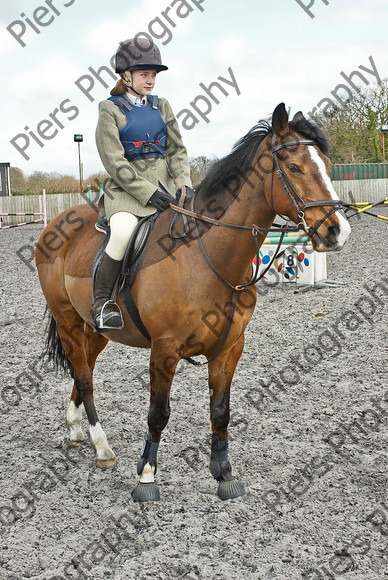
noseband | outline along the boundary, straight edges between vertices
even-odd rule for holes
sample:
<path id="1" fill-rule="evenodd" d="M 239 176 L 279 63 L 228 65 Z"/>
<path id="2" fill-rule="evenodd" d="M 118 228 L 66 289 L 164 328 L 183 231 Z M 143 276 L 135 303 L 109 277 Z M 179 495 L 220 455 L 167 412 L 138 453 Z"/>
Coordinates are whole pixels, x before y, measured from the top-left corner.
<path id="1" fill-rule="evenodd" d="M 342 209 L 342 205 L 340 200 L 329 200 L 309 202 L 307 203 L 302 199 L 284 172 L 277 153 L 286 147 L 304 145 L 317 145 L 314 141 L 310 140 L 290 141 L 277 146 L 275 143 L 277 134 L 273 133 L 272 142 L 272 154 L 274 162 L 276 166 L 276 174 L 281 184 L 284 191 L 292 203 L 298 215 L 298 228 L 304 230 L 311 238 L 316 234 L 318 229 L 323 223 L 327 219 L 335 212 Z M 315 226 L 308 226 L 305 220 L 305 210 L 314 207 L 323 207 L 325 206 L 333 206 Z M 273 206 L 273 185 L 274 167 L 273 167 L 271 179 L 271 189 L 270 193 L 272 209 L 277 213 Z"/>

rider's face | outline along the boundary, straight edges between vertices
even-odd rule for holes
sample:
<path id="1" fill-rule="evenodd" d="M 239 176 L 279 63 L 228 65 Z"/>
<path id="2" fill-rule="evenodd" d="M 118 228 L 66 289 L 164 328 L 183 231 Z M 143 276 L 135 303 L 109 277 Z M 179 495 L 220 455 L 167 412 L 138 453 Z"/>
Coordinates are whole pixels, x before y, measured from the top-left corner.
<path id="1" fill-rule="evenodd" d="M 132 85 L 135 91 L 143 95 L 150 95 L 154 87 L 157 72 L 154 70 L 136 70 L 131 72 L 132 80 Z"/>

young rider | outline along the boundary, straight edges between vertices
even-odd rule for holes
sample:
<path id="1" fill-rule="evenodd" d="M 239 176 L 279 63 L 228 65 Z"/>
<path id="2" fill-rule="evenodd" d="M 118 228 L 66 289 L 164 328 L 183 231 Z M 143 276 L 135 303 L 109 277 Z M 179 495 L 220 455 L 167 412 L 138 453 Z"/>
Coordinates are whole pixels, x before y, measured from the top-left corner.
<path id="1" fill-rule="evenodd" d="M 186 149 L 183 144 L 176 119 L 167 100 L 150 94 L 154 87 L 157 73 L 168 68 L 161 63 L 160 51 L 151 41 L 141 38 L 135 38 L 120 43 L 115 59 L 115 69 L 121 78 L 111 92 L 111 97 L 99 104 L 99 117 L 96 132 L 96 143 L 101 160 L 110 177 L 104 186 L 104 193 L 99 202 L 100 213 L 109 219 L 111 234 L 95 279 L 92 315 L 96 330 L 117 329 L 122 327 L 122 317 L 115 307 L 112 294 L 129 240 L 140 218 L 166 209 L 175 199 L 172 195 L 183 185 L 191 187 L 190 170 Z"/>

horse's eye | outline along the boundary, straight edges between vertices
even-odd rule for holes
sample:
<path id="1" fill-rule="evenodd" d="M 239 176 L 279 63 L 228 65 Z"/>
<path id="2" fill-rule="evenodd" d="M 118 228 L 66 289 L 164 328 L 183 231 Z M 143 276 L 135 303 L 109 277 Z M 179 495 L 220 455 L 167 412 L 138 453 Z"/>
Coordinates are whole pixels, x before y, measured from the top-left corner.
<path id="1" fill-rule="evenodd" d="M 301 173 L 301 170 L 299 166 L 295 164 L 289 164 L 287 167 L 291 173 Z"/>

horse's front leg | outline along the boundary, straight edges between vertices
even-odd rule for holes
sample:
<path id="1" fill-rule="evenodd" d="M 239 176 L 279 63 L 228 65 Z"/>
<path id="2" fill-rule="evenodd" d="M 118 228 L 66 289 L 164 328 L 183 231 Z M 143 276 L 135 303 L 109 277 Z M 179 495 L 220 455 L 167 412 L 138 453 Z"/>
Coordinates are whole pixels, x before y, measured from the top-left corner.
<path id="1" fill-rule="evenodd" d="M 172 339 L 161 339 L 152 344 L 150 362 L 150 403 L 148 417 L 148 432 L 145 436 L 141 456 L 138 462 L 137 469 L 140 481 L 132 493 L 133 501 L 154 501 L 160 499 L 160 491 L 155 482 L 155 476 L 157 468 L 157 452 L 162 432 L 168 422 L 170 414 L 170 391 L 177 364 L 180 359 L 178 343 Z"/>
<path id="2" fill-rule="evenodd" d="M 225 355 L 221 355 L 209 364 L 210 415 L 213 433 L 212 435 L 210 469 L 212 475 L 219 482 L 218 495 L 223 500 L 234 498 L 243 495 L 245 491 L 243 483 L 233 476 L 231 465 L 228 459 L 228 434 L 227 430 L 230 414 L 230 388 L 236 366 L 243 350 L 244 342 L 244 335 L 242 335 L 232 348 Z"/>

